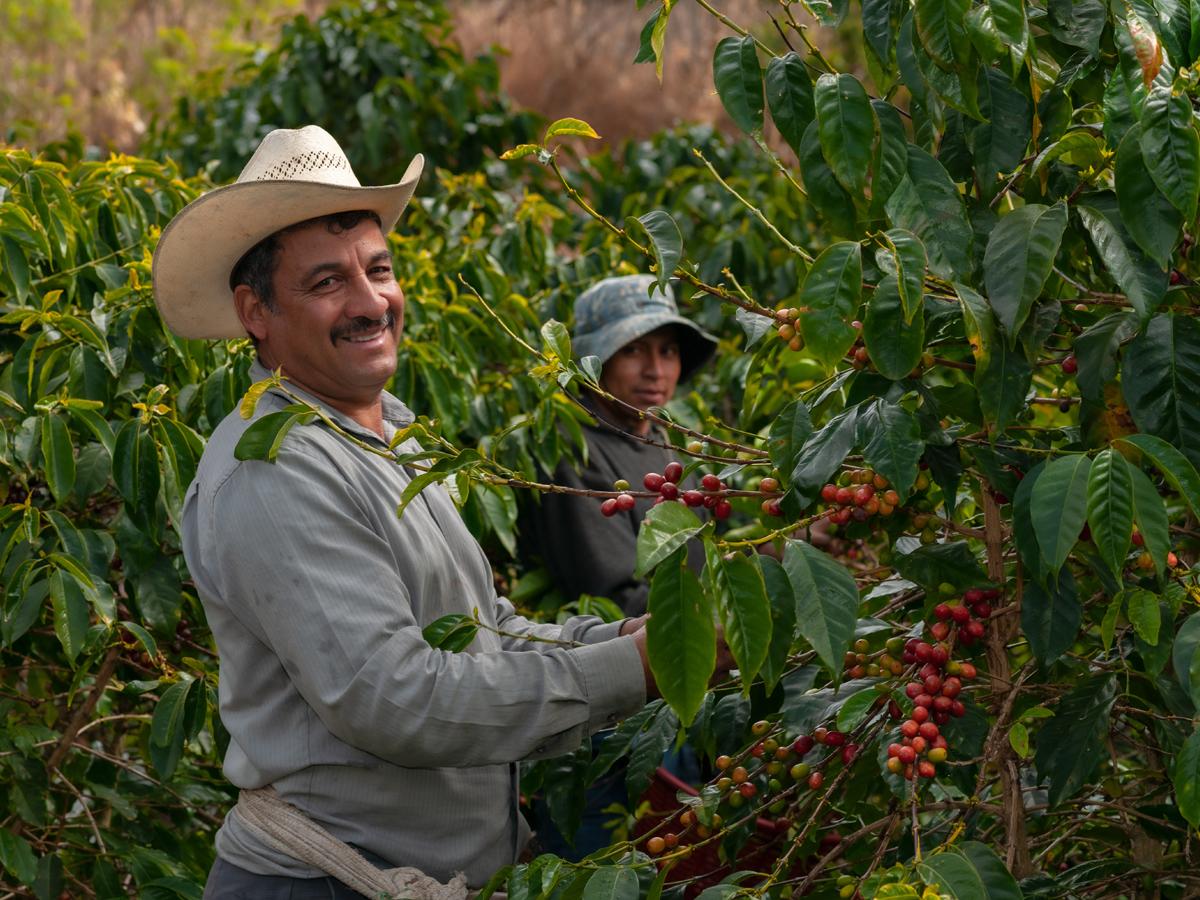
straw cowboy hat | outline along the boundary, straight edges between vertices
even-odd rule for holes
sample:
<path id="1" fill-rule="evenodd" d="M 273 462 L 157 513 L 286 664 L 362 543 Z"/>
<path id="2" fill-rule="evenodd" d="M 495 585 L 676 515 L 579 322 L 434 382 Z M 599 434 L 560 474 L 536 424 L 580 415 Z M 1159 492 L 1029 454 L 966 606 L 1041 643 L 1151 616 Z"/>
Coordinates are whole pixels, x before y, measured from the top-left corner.
<path id="1" fill-rule="evenodd" d="M 594 354 L 603 365 L 623 346 L 665 325 L 676 326 L 680 344 L 681 360 L 680 381 L 685 381 L 713 355 L 717 345 L 716 338 L 679 314 L 671 287 L 660 288 L 652 275 L 641 274 L 606 278 L 586 289 L 577 299 L 574 307 L 575 323 L 573 347 L 578 358 Z"/>
<path id="2" fill-rule="evenodd" d="M 423 156 L 415 155 L 399 184 L 374 187 L 361 186 L 343 150 L 328 132 L 311 124 L 299 129 L 278 129 L 267 134 L 234 183 L 206 193 L 179 212 L 164 229 L 154 254 L 152 269 L 155 300 L 164 321 L 175 334 L 188 339 L 221 339 L 247 336 L 236 313 L 229 281 L 232 270 L 243 255 L 260 241 L 279 230 L 305 220 L 339 212 L 369 210 L 378 213 L 385 233 L 391 230 L 412 195 L 423 168 Z"/>

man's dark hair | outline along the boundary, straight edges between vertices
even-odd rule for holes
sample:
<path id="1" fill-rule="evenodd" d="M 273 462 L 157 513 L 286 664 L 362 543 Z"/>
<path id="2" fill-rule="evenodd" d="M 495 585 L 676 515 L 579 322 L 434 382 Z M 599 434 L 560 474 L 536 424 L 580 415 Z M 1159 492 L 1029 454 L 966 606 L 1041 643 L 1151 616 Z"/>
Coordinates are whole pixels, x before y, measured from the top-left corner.
<path id="1" fill-rule="evenodd" d="M 367 219 L 373 220 L 382 229 L 381 219 L 376 212 L 368 210 L 357 210 L 331 214 L 302 221 L 277 231 L 260 241 L 244 254 L 234 266 L 230 276 L 230 290 L 241 284 L 249 286 L 268 310 L 274 311 L 273 276 L 276 267 L 281 238 L 289 233 L 318 224 L 324 224 L 330 233 L 337 234 L 351 230 Z"/>

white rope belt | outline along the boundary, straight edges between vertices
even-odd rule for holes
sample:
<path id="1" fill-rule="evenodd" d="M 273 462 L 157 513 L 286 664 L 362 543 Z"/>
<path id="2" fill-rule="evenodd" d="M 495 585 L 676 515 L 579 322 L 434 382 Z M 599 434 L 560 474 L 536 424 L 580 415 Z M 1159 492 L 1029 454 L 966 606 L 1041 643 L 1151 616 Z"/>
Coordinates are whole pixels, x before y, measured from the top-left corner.
<path id="1" fill-rule="evenodd" d="M 335 837 L 296 807 L 284 801 L 272 786 L 266 788 L 240 791 L 237 808 L 240 819 L 263 841 L 281 851 L 326 873 L 348 887 L 374 900 L 467 900 L 470 894 L 464 874 L 459 873 L 446 885 L 414 868 L 404 867 L 379 870 L 352 847 Z"/>

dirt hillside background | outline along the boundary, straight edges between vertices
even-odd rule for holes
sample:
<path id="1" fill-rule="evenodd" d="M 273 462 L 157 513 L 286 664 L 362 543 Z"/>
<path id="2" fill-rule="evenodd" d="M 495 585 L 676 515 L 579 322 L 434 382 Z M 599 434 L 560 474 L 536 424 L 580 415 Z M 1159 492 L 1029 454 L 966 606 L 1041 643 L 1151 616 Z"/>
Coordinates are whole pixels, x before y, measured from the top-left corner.
<path id="1" fill-rule="evenodd" d="M 236 65 L 258 46 L 271 45 L 281 23 L 295 14 L 317 15 L 331 3 L 325 0 L 0 0 L 0 139 L 34 148 L 76 130 L 97 147 L 133 152 L 152 119 L 165 113 L 174 97 L 184 95 L 200 70 Z M 664 82 L 660 87 L 652 65 L 629 65 L 637 52 L 640 29 L 657 4 L 638 10 L 633 0 L 465 0 L 451 3 L 458 38 L 468 55 L 499 46 L 503 88 L 520 104 L 551 117 L 571 115 L 586 119 L 608 140 L 645 135 L 680 121 L 721 121 L 720 105 L 711 88 L 711 53 L 717 41 L 731 32 L 696 4 L 679 0 L 671 17 Z M 716 5 L 734 20 L 747 19 L 760 0 L 729 0 Z"/>

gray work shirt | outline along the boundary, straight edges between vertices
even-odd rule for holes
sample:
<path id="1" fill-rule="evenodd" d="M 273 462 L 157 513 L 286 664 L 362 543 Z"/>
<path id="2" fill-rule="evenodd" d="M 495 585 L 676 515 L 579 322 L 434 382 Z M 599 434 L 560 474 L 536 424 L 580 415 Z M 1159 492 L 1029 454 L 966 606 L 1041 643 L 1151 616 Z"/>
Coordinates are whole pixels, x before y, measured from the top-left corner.
<path id="1" fill-rule="evenodd" d="M 274 784 L 282 796 L 338 836 L 400 866 L 414 866 L 444 881 L 462 870 L 473 885 L 482 884 L 497 868 L 513 862 L 528 834 L 517 808 L 515 760 L 572 752 L 586 736 L 639 709 L 646 700 L 642 664 L 632 639 L 616 637 L 618 625 L 580 617 L 561 626 L 531 624 L 494 592 L 492 570 L 443 487 L 426 487 L 398 519 L 396 505 L 413 471 L 363 450 L 321 423 L 294 427 L 283 442 L 276 463 L 235 460 L 234 447 L 251 422 L 233 412 L 211 437 L 186 498 L 181 526 L 185 555 L 220 653 L 220 715 L 231 737 L 223 768 L 231 783 L 247 789 Z M 217 853 L 230 863 L 260 874 L 312 877 L 320 873 L 257 841 L 233 810 L 216 836 Z M 581 642 L 572 648 L 505 637 L 483 630 L 464 654 L 432 649 L 420 629 L 449 613 L 473 613 L 498 630 Z M 403 403 L 384 393 L 385 437 L 414 419 Z M 381 449 L 388 442 L 326 406 L 340 428 Z M 273 390 L 259 401 L 254 420 L 292 402 Z M 250 373 L 256 382 L 269 374 L 257 363 Z M 407 440 L 397 451 L 417 449 Z"/>

